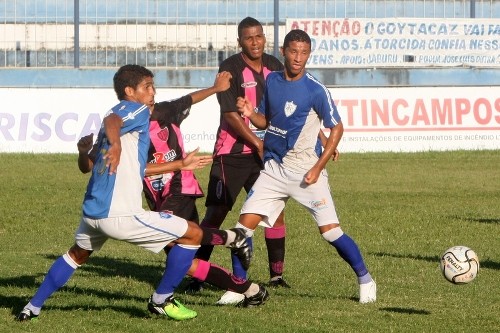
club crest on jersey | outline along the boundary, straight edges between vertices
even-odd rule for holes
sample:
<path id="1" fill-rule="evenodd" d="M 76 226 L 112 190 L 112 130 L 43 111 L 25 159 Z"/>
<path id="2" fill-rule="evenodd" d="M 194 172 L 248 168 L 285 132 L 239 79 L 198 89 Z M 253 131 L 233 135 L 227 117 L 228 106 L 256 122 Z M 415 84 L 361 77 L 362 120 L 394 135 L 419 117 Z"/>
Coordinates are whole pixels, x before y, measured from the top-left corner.
<path id="1" fill-rule="evenodd" d="M 257 86 L 257 82 L 253 81 L 249 81 L 251 82 L 245 82 L 241 84 L 241 87 L 244 88 L 250 88 L 255 87 Z"/>
<path id="2" fill-rule="evenodd" d="M 288 102 L 288 100 L 285 104 L 284 109 L 285 114 L 288 118 L 290 116 L 296 111 L 297 105 L 294 104 L 292 100 L 292 102 Z"/>
<path id="3" fill-rule="evenodd" d="M 166 127 L 162 129 L 157 133 L 157 137 L 161 140 L 165 142 L 168 139 L 169 135 L 169 131 Z"/>

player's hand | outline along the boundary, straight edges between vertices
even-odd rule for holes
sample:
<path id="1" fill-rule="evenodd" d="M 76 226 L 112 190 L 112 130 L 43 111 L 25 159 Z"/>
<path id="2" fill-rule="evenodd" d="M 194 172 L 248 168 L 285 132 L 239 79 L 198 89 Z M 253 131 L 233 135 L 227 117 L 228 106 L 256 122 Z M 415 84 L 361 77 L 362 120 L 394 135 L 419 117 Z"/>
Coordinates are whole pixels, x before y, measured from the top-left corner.
<path id="1" fill-rule="evenodd" d="M 214 87 L 216 92 L 220 92 L 225 91 L 230 88 L 230 81 L 232 77 L 231 73 L 226 71 L 222 71 L 216 75 L 216 78 L 213 87 Z"/>
<path id="2" fill-rule="evenodd" d="M 334 153 L 333 153 L 331 158 L 333 162 L 334 161 L 335 162 L 336 160 L 337 162 L 340 156 L 340 151 L 339 153 L 338 149 L 335 149 Z"/>
<path id="3" fill-rule="evenodd" d="M 109 174 L 111 175 L 116 173 L 117 169 L 118 166 L 120 162 L 121 150 L 122 150 L 120 141 L 116 141 L 111 145 L 106 153 L 103 157 L 105 161 L 106 165 L 109 169 Z"/>
<path id="4" fill-rule="evenodd" d="M 93 133 L 83 137 L 78 141 L 77 146 L 79 154 L 88 154 L 91 149 L 92 149 L 93 145 Z"/>
<path id="5" fill-rule="evenodd" d="M 193 151 L 187 154 L 187 155 L 182 161 L 182 170 L 193 170 L 200 169 L 210 164 L 213 160 L 212 156 L 208 155 L 204 155 L 198 156 L 196 155 L 200 149 L 198 148 Z"/>
<path id="6" fill-rule="evenodd" d="M 236 106 L 238 110 L 239 113 L 246 117 L 251 117 L 251 115 L 256 112 L 254 112 L 254 108 L 251 102 L 248 98 L 247 96 L 243 97 L 238 97 L 236 102 Z"/>
<path id="7" fill-rule="evenodd" d="M 313 167 L 308 171 L 304 177 L 304 183 L 308 185 L 310 185 L 315 184 L 318 180 L 321 172 L 322 171 L 315 167 Z"/>

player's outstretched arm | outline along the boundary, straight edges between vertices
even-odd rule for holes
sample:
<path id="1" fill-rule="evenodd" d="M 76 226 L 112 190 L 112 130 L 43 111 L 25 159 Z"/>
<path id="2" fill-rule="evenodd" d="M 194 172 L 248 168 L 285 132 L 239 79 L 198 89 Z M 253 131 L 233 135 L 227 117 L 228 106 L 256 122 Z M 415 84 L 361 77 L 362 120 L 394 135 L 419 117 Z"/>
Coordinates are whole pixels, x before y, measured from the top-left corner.
<path id="1" fill-rule="evenodd" d="M 150 176 L 157 175 L 180 170 L 193 170 L 200 169 L 210 164 L 213 160 L 212 156 L 208 155 L 196 155 L 200 149 L 198 148 L 193 151 L 187 154 L 186 157 L 181 160 L 172 161 L 161 163 L 148 163 L 146 167 L 145 175 Z"/>
<path id="2" fill-rule="evenodd" d="M 193 92 L 190 95 L 192 99 L 192 103 L 195 104 L 202 101 L 213 94 L 227 90 L 230 86 L 230 80 L 232 76 L 229 72 L 224 71 L 217 74 L 213 86 Z"/>

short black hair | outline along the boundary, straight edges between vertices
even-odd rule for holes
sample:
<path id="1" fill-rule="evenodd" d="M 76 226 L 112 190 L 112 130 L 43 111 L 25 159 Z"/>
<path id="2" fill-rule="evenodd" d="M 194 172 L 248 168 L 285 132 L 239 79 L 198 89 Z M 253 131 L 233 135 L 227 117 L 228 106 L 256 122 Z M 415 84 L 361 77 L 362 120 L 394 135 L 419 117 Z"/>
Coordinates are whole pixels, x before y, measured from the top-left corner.
<path id="1" fill-rule="evenodd" d="M 253 27 L 262 27 L 262 25 L 259 21 L 252 17 L 245 17 L 238 25 L 238 38 L 241 38 L 243 29 Z"/>
<path id="2" fill-rule="evenodd" d="M 304 42 L 310 45 L 311 45 L 311 40 L 308 34 L 304 31 L 300 29 L 294 29 L 287 33 L 287 34 L 284 39 L 283 45 L 283 49 L 284 48 L 288 47 L 291 42 Z"/>
<path id="3" fill-rule="evenodd" d="M 123 66 L 118 69 L 113 78 L 113 83 L 115 92 L 119 100 L 125 99 L 125 87 L 131 87 L 135 89 L 144 78 L 149 77 L 153 78 L 154 74 L 148 69 L 142 66 L 133 64 L 129 64 Z"/>

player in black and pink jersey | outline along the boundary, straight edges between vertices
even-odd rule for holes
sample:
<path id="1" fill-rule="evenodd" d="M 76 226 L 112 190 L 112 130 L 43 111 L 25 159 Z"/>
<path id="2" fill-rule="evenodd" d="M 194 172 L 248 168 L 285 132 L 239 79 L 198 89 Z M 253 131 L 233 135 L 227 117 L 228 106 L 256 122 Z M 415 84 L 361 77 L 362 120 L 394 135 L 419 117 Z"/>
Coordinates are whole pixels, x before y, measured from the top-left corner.
<path id="1" fill-rule="evenodd" d="M 210 228 L 219 228 L 233 205 L 242 188 L 248 192 L 256 180 L 263 166 L 262 161 L 263 144 L 262 140 L 264 131 L 259 131 L 237 112 L 236 103 L 237 97 L 247 96 L 255 107 L 260 103 L 264 88 L 267 75 L 273 71 L 282 70 L 283 66 L 277 58 L 264 52 L 266 40 L 261 23 L 253 18 L 247 17 L 238 24 L 238 42 L 242 51 L 224 60 L 219 67 L 219 72 L 225 71 L 230 72 L 232 77 L 230 88 L 223 92 L 217 93 L 221 113 L 219 126 L 213 154 L 214 159 L 211 169 L 206 201 L 207 212 L 200 226 Z M 282 213 L 274 227 L 265 228 L 265 235 L 268 254 L 271 285 L 289 287 L 282 277 L 285 252 L 285 225 Z M 243 296 L 228 291 L 217 304 L 231 304 L 240 302 Z M 246 271 L 233 254 L 233 262 L 234 274 L 239 277 L 246 278 Z M 198 252 L 197 257 L 207 260 L 211 254 L 213 247 L 209 246 L 202 246 Z"/>

